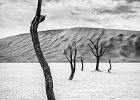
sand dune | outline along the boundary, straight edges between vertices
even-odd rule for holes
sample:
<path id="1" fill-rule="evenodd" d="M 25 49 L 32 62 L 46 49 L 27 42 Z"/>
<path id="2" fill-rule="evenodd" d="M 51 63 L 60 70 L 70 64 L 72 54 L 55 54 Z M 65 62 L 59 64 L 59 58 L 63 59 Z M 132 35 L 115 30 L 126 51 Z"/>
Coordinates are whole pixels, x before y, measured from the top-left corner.
<path id="1" fill-rule="evenodd" d="M 48 62 L 65 62 L 67 61 L 63 52 L 68 46 L 70 44 L 75 41 L 77 43 L 78 53 L 77 57 L 77 61 L 79 61 L 80 54 L 81 55 L 83 55 L 85 62 L 95 62 L 95 59 L 87 44 L 89 44 L 88 38 L 93 38 L 94 40 L 97 36 L 93 37 L 93 33 L 99 34 L 102 30 L 104 31 L 104 35 L 102 40 L 101 41 L 101 42 L 105 41 L 109 44 L 111 44 L 109 50 L 101 60 L 101 62 L 107 62 L 108 57 L 112 59 L 112 62 L 140 62 L 140 32 L 138 31 L 123 30 L 111 29 L 101 29 L 95 28 L 75 27 L 77 28 L 62 29 L 50 30 L 39 32 L 40 43 L 41 45 L 42 51 L 45 57 Z M 29 33 L 24 34 L 5 38 L 0 40 L 0 62 L 10 63 L 31 62 L 38 62 L 37 58 L 34 51 L 33 46 L 31 39 L 31 37 Z"/>

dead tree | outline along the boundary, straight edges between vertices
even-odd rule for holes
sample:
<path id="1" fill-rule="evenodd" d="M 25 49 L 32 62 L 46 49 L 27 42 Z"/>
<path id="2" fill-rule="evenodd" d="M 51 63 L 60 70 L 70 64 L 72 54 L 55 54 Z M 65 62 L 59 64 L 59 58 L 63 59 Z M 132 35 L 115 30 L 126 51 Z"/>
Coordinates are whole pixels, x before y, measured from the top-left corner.
<path id="1" fill-rule="evenodd" d="M 99 43 L 102 41 L 100 41 L 104 33 L 103 32 L 94 40 L 96 41 L 92 41 L 92 39 L 90 39 L 88 40 L 92 43 L 90 44 L 92 45 L 88 44 L 92 52 L 96 59 L 96 67 L 95 71 L 99 71 L 99 65 L 100 59 L 105 53 L 105 51 L 106 53 L 110 45 L 107 45 L 107 41 L 103 42 L 105 43 Z M 94 35 L 95 37 L 95 34 Z"/>
<path id="2" fill-rule="evenodd" d="M 83 66 L 84 62 L 83 57 L 81 55 L 80 58 L 82 66 L 81 71 L 83 71 L 84 65 Z"/>
<path id="3" fill-rule="evenodd" d="M 76 59 L 77 51 L 76 44 L 75 42 L 73 47 L 73 45 L 69 45 L 68 48 L 67 52 L 64 48 L 64 53 L 66 57 L 70 64 L 71 68 L 71 74 L 69 78 L 69 80 L 72 80 L 73 79 L 76 67 Z"/>
<path id="4" fill-rule="evenodd" d="M 108 70 L 108 73 L 112 73 L 110 71 L 112 68 L 111 64 L 111 60 L 109 59 L 108 58 L 110 67 Z"/>
<path id="5" fill-rule="evenodd" d="M 41 13 L 41 8 L 42 0 L 38 0 L 38 4 L 36 14 L 32 22 L 31 21 L 30 31 L 31 35 L 34 48 L 34 49 L 36 53 L 36 55 L 41 66 L 42 67 L 45 79 L 46 94 L 48 99 L 49 100 L 55 100 L 55 98 L 53 90 L 53 80 L 51 74 L 50 68 L 46 60 L 45 59 L 41 50 L 39 39 L 37 29 L 40 23 L 44 21 L 45 20 L 45 16 L 44 15 L 40 15 Z"/>

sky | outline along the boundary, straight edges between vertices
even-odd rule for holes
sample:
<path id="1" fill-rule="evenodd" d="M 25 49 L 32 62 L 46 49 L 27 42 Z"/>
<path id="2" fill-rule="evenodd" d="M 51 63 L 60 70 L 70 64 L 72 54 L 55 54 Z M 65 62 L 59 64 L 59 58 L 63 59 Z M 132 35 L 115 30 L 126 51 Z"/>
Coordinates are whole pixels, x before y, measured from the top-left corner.
<path id="1" fill-rule="evenodd" d="M 39 26 L 39 31 L 43 30 L 54 29 L 66 28 L 77 27 L 84 27 L 101 28 L 118 29 L 133 30 L 140 31 L 140 0 L 42 0 L 42 15 L 46 15 L 46 20 L 42 23 Z M 18 34 L 29 33 L 29 29 L 32 20 L 35 15 L 37 4 L 37 0 L 0 0 L 0 38 L 4 38 L 10 36 L 16 35 Z"/>

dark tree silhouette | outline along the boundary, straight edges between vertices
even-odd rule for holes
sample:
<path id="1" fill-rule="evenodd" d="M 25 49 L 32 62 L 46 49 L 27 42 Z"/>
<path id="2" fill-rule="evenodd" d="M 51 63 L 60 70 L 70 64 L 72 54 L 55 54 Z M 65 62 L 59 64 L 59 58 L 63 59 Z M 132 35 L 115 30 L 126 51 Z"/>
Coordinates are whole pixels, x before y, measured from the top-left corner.
<path id="1" fill-rule="evenodd" d="M 110 71 L 112 68 L 111 64 L 111 60 L 109 59 L 108 59 L 110 67 L 108 70 L 108 73 L 112 73 Z"/>
<path id="2" fill-rule="evenodd" d="M 36 55 L 41 66 L 42 67 L 45 79 L 46 94 L 48 99 L 49 100 L 55 100 L 55 98 L 53 90 L 53 80 L 51 75 L 50 68 L 46 60 L 45 59 L 41 50 L 39 39 L 37 29 L 40 23 L 44 21 L 45 20 L 45 16 L 44 15 L 40 15 L 41 13 L 41 8 L 42 0 L 38 0 L 38 4 L 36 14 L 32 22 L 31 21 L 30 31 L 31 35 L 34 48 L 34 49 L 36 53 Z"/>
<path id="3" fill-rule="evenodd" d="M 110 45 L 107 45 L 107 41 L 103 42 L 105 43 L 99 43 L 102 41 L 100 41 L 102 37 L 104 34 L 104 32 L 103 32 L 94 40 L 96 41 L 92 41 L 92 39 L 90 39 L 88 40 L 92 43 L 90 44 L 92 45 L 88 44 L 93 54 L 96 58 L 96 67 L 95 71 L 99 71 L 99 65 L 100 59 L 105 53 L 108 49 Z M 95 37 L 95 34 L 94 35 Z"/>
<path id="4" fill-rule="evenodd" d="M 64 53 L 66 57 L 70 64 L 71 68 L 71 74 L 69 78 L 69 80 L 72 80 L 73 79 L 76 67 L 76 59 L 77 51 L 76 44 L 74 41 L 74 45 L 69 45 L 67 50 L 65 49 L 64 48 Z"/>
<path id="5" fill-rule="evenodd" d="M 83 71 L 84 67 L 84 61 L 82 56 L 80 56 L 80 58 L 82 66 L 81 71 Z"/>

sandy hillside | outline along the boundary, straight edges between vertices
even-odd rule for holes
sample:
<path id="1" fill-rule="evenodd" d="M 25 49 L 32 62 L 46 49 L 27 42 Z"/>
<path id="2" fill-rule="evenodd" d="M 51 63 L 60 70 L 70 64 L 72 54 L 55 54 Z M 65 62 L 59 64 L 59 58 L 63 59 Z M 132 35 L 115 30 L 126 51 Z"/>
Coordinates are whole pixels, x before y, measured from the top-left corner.
<path id="1" fill-rule="evenodd" d="M 68 46 L 68 45 L 73 43 L 75 41 L 77 45 L 78 51 L 77 60 L 79 61 L 80 54 L 81 55 L 83 55 L 85 62 L 95 62 L 95 59 L 87 44 L 91 43 L 87 40 L 92 37 L 93 41 L 97 36 L 93 37 L 93 33 L 98 34 L 102 31 L 104 31 L 104 35 L 101 41 L 102 42 L 107 41 L 108 44 L 111 44 L 109 50 L 101 60 L 102 62 L 106 62 L 108 57 L 112 59 L 112 62 L 140 62 L 140 32 L 138 31 L 123 30 L 111 29 L 104 29 L 92 28 L 76 27 L 78 28 L 60 29 L 54 30 L 50 30 L 39 32 L 40 42 L 43 53 L 48 61 L 51 62 L 65 62 L 67 61 L 63 52 Z M 32 43 L 30 34 L 29 33 L 10 37 L 6 38 L 0 40 L 0 62 L 8 62 L 13 63 L 26 62 L 38 62 L 34 51 Z"/>

